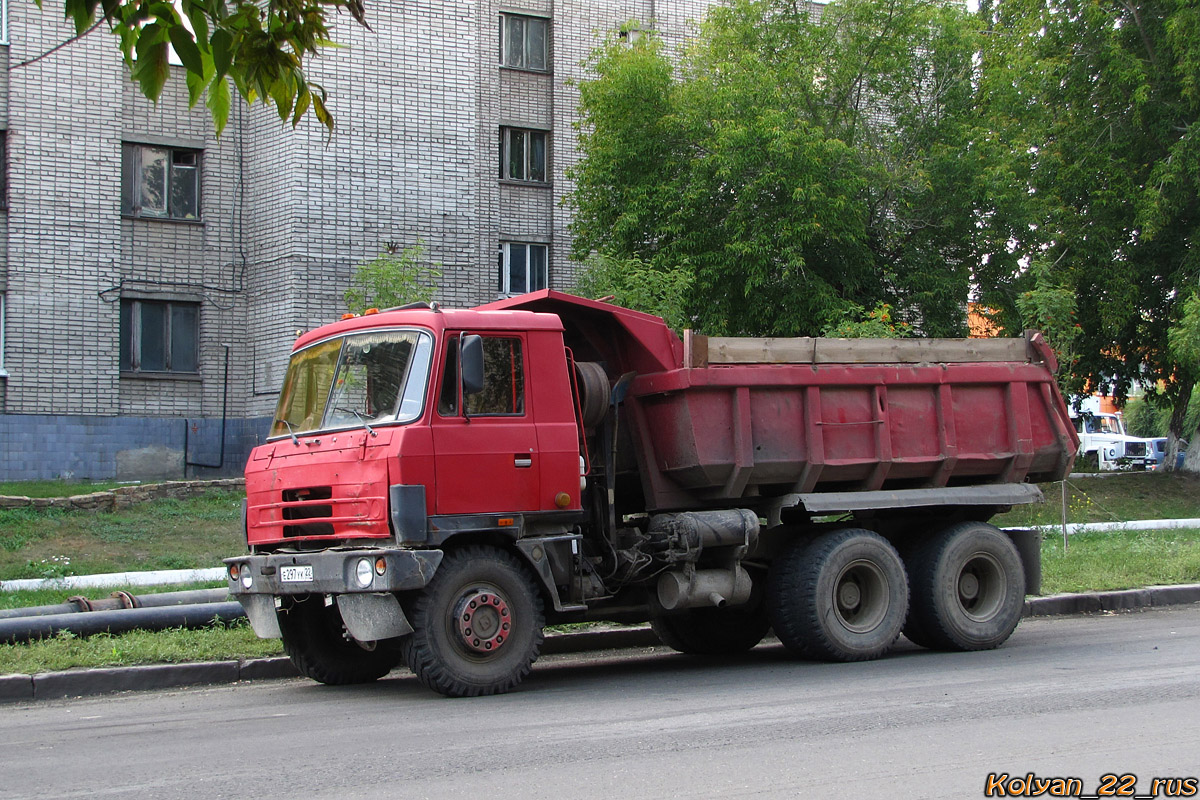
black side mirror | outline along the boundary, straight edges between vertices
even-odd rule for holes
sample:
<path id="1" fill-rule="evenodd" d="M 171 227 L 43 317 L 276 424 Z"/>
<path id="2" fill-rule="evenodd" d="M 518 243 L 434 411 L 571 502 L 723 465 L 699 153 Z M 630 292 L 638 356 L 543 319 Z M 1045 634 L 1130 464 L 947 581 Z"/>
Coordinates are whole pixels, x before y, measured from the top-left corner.
<path id="1" fill-rule="evenodd" d="M 477 394 L 484 389 L 484 363 L 482 339 L 480 335 L 465 335 L 460 338 L 460 358 L 463 396 Z"/>

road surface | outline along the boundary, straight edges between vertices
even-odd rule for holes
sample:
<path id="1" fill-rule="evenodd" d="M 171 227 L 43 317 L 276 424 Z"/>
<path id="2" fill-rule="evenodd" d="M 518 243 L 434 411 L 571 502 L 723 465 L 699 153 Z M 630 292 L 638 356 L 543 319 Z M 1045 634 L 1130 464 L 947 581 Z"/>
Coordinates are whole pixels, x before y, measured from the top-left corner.
<path id="1" fill-rule="evenodd" d="M 1093 793 L 1104 774 L 1137 775 L 1136 791 L 1148 793 L 1152 778 L 1195 778 L 1200 767 L 1200 605 L 1112 615 L 1025 620 L 1005 647 L 985 653 L 947 654 L 919 650 L 902 640 L 895 653 L 877 662 L 825 665 L 789 659 L 779 645 L 764 644 L 744 657 L 710 661 L 654 649 L 544 658 L 518 692 L 493 698 L 450 700 L 429 693 L 405 672 L 366 687 L 333 688 L 296 680 L 0 706 L 0 797 L 5 798 L 522 798 L 936 798 L 982 797 L 988 777 L 1080 778 L 1085 793 Z"/>

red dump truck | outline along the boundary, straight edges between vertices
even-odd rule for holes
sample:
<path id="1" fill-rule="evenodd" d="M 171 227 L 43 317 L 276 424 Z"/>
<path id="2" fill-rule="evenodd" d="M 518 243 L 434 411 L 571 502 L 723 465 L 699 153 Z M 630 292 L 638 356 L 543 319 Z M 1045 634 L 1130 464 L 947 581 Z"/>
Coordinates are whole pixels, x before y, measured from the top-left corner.
<path id="1" fill-rule="evenodd" d="M 279 637 L 299 672 L 329 685 L 372 681 L 403 663 L 429 688 L 452 697 L 508 692 L 525 678 L 539 654 L 545 625 L 597 620 L 648 621 L 666 645 L 690 654 L 722 654 L 749 650 L 772 629 L 787 649 L 806 658 L 847 661 L 879 658 L 903 634 L 924 647 L 954 650 L 995 648 L 1010 636 L 1041 573 L 1036 538 L 1010 535 L 986 522 L 998 511 L 1042 499 L 1033 482 L 1060 479 L 1070 468 L 1079 442 L 1055 382 L 1053 355 L 1040 337 L 981 340 L 864 340 L 677 337 L 658 317 L 547 290 L 466 310 L 413 306 L 348 318 L 305 334 L 296 341 L 268 441 L 252 451 L 246 469 L 248 555 L 226 559 L 229 585 L 260 637 Z"/>

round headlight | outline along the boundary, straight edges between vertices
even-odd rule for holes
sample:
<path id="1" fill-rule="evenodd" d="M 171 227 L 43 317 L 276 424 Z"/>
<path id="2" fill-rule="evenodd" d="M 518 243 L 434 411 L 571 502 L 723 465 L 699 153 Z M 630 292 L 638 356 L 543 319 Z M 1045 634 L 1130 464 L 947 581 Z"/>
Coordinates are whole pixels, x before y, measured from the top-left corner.
<path id="1" fill-rule="evenodd" d="M 251 588 L 253 580 L 251 571 L 248 565 L 243 565 L 239 571 L 240 577 L 240 582 L 243 588 L 247 590 Z"/>
<path id="2" fill-rule="evenodd" d="M 361 558 L 356 562 L 355 574 L 356 580 L 360 587 L 365 588 L 369 587 L 373 581 L 374 573 L 374 565 L 372 559 L 368 558 Z"/>

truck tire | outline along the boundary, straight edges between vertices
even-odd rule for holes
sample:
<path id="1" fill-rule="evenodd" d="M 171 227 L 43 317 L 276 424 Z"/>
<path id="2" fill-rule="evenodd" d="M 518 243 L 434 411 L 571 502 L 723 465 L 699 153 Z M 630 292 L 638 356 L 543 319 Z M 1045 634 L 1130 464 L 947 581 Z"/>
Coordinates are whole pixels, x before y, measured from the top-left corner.
<path id="1" fill-rule="evenodd" d="M 960 651 L 992 649 L 1003 643 L 1017 626 L 1023 611 L 1025 588 L 1024 570 L 1018 551 L 1008 536 L 989 523 L 967 522 L 951 526 L 912 551 L 907 561 L 912 584 L 912 604 L 904 633 L 914 643 L 933 649 Z"/>
<path id="2" fill-rule="evenodd" d="M 363 645 L 347 638 L 337 606 L 325 606 L 320 597 L 312 597 L 304 601 L 292 604 L 285 612 L 278 615 L 284 650 L 298 671 L 310 679 L 329 685 L 344 685 L 371 682 L 387 674 L 401 662 L 397 640 L 389 640 Z"/>
<path id="3" fill-rule="evenodd" d="M 832 661 L 860 661 L 882 657 L 898 638 L 907 615 L 909 591 L 903 563 L 892 544 L 877 534 L 863 529 L 845 529 L 823 534 L 809 543 L 797 542 L 774 561 L 769 578 L 767 599 L 769 619 L 776 634 L 787 649 L 807 657 Z"/>
<path id="4" fill-rule="evenodd" d="M 405 663 L 425 686 L 446 696 L 463 697 L 504 693 L 516 687 L 527 675 L 540 652 L 543 639 L 544 614 L 542 600 L 525 566 L 508 552 L 489 546 L 471 546 L 448 552 L 427 587 L 409 596 L 404 606 L 415 633 L 403 638 L 401 647 Z"/>
<path id="5" fill-rule="evenodd" d="M 752 649 L 764 638 L 770 626 L 764 605 L 760 599 L 744 605 L 720 608 L 713 607 L 690 609 L 677 613 L 662 613 L 652 618 L 651 627 L 662 643 L 681 653 L 706 656 L 739 654 Z"/>

